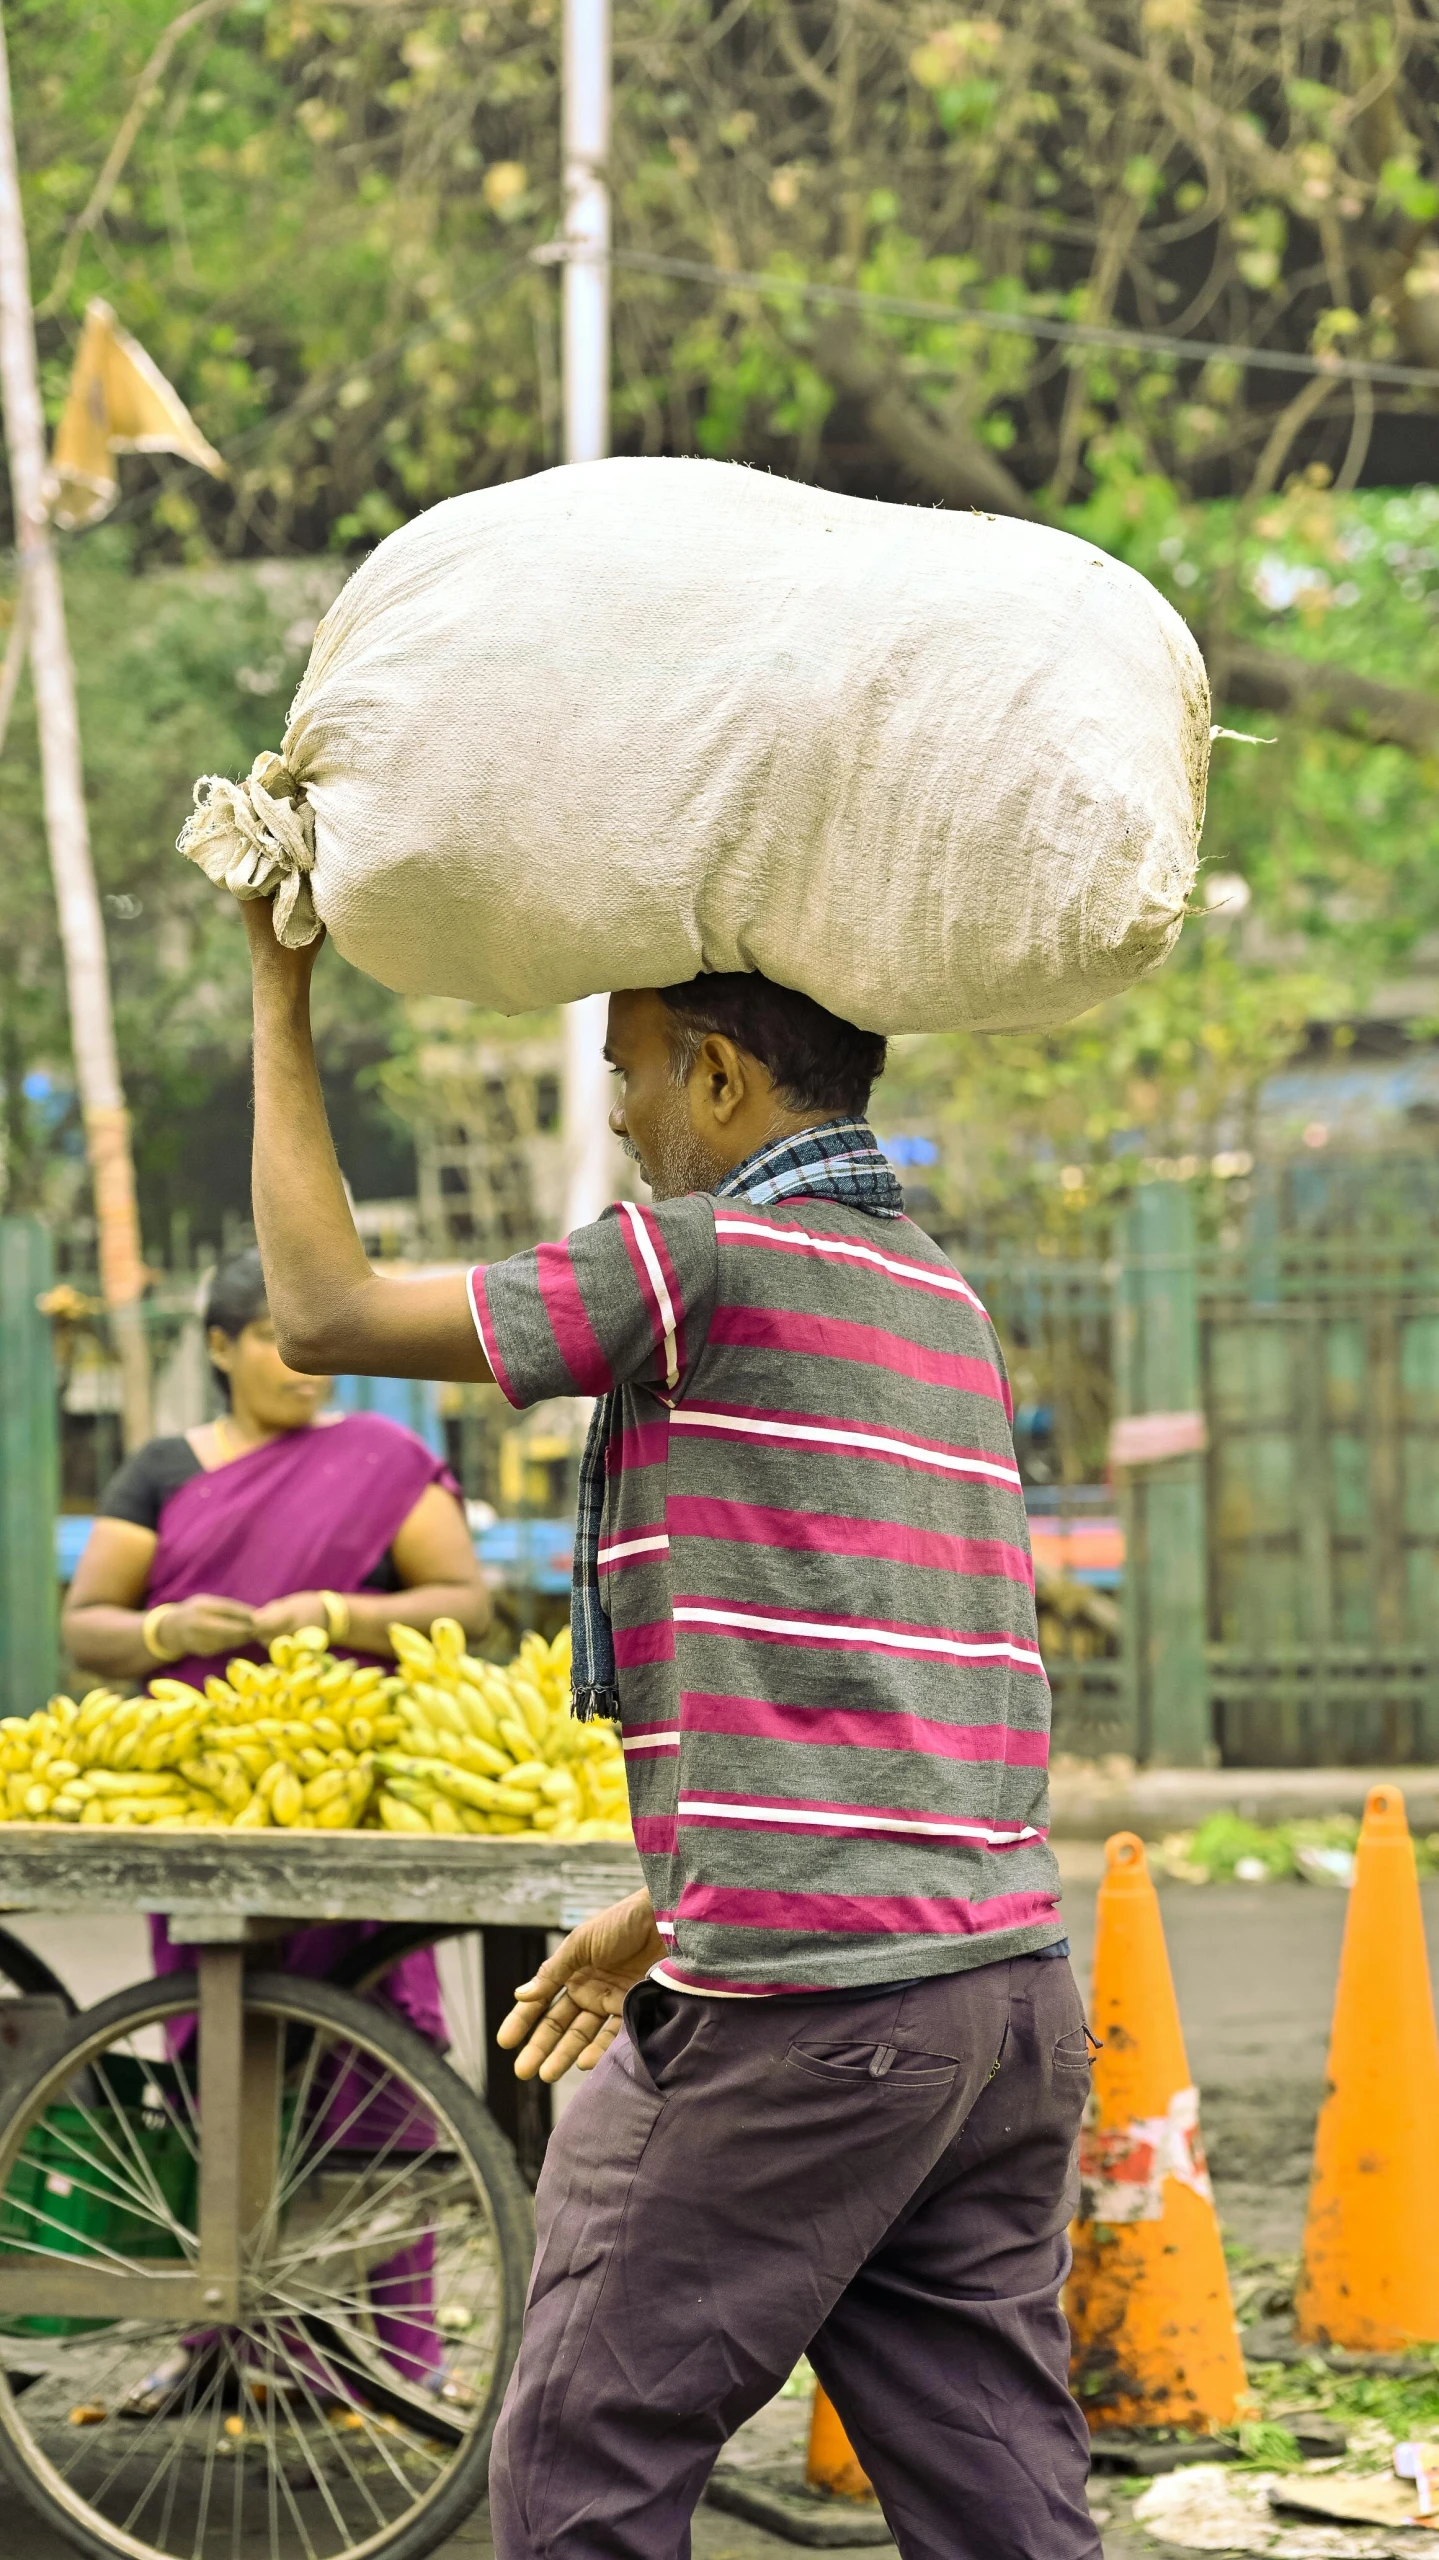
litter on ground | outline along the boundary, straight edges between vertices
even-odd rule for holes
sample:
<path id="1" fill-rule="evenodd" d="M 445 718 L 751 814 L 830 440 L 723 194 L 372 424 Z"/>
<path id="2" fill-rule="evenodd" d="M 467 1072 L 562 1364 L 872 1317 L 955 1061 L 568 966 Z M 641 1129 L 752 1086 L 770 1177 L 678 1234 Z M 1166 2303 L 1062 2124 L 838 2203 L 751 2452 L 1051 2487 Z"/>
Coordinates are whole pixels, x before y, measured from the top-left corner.
<path id="1" fill-rule="evenodd" d="M 1425 2549 L 1414 2541 L 1412 2527 L 1384 2516 L 1388 2530 L 1368 2531 L 1349 2523 L 1299 2524 L 1276 2512 L 1270 2492 L 1290 2500 L 1295 2491 L 1321 2487 L 1290 2474 L 1237 2472 L 1226 2464 L 1196 2465 L 1157 2480 L 1135 2503 L 1133 2518 L 1166 2547 L 1235 2555 L 1273 2555 L 1273 2560 L 1390 2560 Z M 1345 2483 L 1354 2489 L 1397 2488 L 1399 2484 L 1380 2480 Z M 1335 2484 L 1328 2478 L 1322 2484 L 1326 2490 Z"/>

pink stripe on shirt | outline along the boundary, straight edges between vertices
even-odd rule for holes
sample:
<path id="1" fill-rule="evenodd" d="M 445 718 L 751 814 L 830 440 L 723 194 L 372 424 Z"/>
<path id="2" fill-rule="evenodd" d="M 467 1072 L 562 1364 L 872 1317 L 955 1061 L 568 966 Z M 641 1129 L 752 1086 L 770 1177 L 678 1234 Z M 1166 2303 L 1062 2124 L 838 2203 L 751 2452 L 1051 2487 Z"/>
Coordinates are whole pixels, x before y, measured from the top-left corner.
<path id="1" fill-rule="evenodd" d="M 1032 1563 L 1022 1548 L 999 1540 L 966 1538 L 877 1519 L 783 1509 L 717 1497 L 673 1495 L 666 1506 L 670 1536 L 725 1540 L 787 1550 L 871 1558 L 932 1568 L 954 1574 L 996 1576 L 1033 1588 Z"/>
<path id="2" fill-rule="evenodd" d="M 1056 1898 L 1043 1892 L 1005 1894 L 974 1902 L 960 1897 L 856 1895 L 776 1891 L 692 1883 L 682 1889 L 678 1920 L 719 1927 L 835 1935 L 867 1934 L 979 1936 L 1059 1920 Z"/>
<path id="3" fill-rule="evenodd" d="M 675 1639 L 673 1621 L 668 1618 L 627 1627 L 616 1626 L 612 1632 L 617 1670 L 624 1670 L 647 1664 L 669 1662 L 675 1659 Z"/>
<path id="4" fill-rule="evenodd" d="M 999 1403 L 1012 1419 L 1008 1386 L 992 1362 L 975 1356 L 938 1351 L 883 1329 L 833 1317 L 771 1307 L 717 1306 L 710 1321 L 710 1343 L 845 1361 L 908 1376 L 925 1385 L 975 1394 Z"/>
<path id="5" fill-rule="evenodd" d="M 666 1416 L 663 1420 L 641 1423 L 622 1429 L 617 1443 L 611 1441 L 610 1454 L 612 1472 L 621 1473 L 647 1467 L 666 1465 L 669 1451 L 670 1418 Z"/>
<path id="6" fill-rule="evenodd" d="M 606 1393 L 614 1383 L 612 1372 L 594 1330 L 579 1287 L 568 1247 L 562 1243 L 541 1243 L 535 1252 L 538 1287 L 559 1351 L 578 1392 L 594 1395 Z"/>
<path id="7" fill-rule="evenodd" d="M 1029 1731 L 1001 1725 L 952 1725 L 905 1710 L 789 1705 L 746 1696 L 681 1691 L 682 1728 L 739 1738 L 752 1737 L 807 1745 L 914 1753 L 955 1761 L 1044 1769 L 1048 1759 L 1048 1734 L 1042 1730 Z"/>
<path id="8" fill-rule="evenodd" d="M 661 1855 L 673 1855 L 677 1844 L 677 1828 L 675 1815 L 632 1815 L 632 1825 L 636 1849 L 640 1852 Z"/>

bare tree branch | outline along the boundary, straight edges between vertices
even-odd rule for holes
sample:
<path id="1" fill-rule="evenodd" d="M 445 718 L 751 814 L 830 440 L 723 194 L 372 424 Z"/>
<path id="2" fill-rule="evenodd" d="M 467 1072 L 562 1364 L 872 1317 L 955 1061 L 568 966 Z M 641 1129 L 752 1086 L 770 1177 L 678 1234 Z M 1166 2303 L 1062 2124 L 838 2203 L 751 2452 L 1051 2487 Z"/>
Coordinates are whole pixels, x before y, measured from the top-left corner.
<path id="1" fill-rule="evenodd" d="M 1210 675 L 1216 698 L 1231 704 L 1292 717 L 1373 743 L 1393 744 L 1422 759 L 1439 755 L 1439 696 L 1377 682 L 1333 665 L 1284 657 L 1258 646 L 1228 643 L 1210 650 Z"/>
<path id="2" fill-rule="evenodd" d="M 195 27 L 219 15 L 230 0 L 196 0 L 166 27 L 140 74 L 129 107 L 118 128 L 86 203 L 69 229 L 53 281 L 44 299 L 36 307 L 36 317 L 47 316 L 60 306 L 73 279 L 86 238 L 102 218 L 145 119 L 159 95 L 165 71 L 181 38 Z"/>
<path id="3" fill-rule="evenodd" d="M 816 363 L 837 390 L 858 403 L 871 432 L 897 462 L 948 505 L 1032 519 L 1036 512 L 1028 496 L 997 455 L 967 429 L 944 425 L 908 396 L 886 358 L 843 321 L 832 321 L 818 331 L 815 344 Z"/>
<path id="4" fill-rule="evenodd" d="M 1372 743 L 1393 744 L 1420 758 L 1439 755 L 1439 696 L 1374 681 L 1335 666 L 1282 656 L 1258 646 L 1216 640 L 1210 635 L 1207 652 L 1214 697 L 1231 704 L 1294 718 Z M 881 355 L 840 323 L 830 323 L 818 334 L 815 360 L 836 388 L 860 403 L 869 429 L 897 461 L 945 504 L 1034 520 L 1039 512 L 1000 460 L 973 437 L 950 433 L 909 397 Z"/>

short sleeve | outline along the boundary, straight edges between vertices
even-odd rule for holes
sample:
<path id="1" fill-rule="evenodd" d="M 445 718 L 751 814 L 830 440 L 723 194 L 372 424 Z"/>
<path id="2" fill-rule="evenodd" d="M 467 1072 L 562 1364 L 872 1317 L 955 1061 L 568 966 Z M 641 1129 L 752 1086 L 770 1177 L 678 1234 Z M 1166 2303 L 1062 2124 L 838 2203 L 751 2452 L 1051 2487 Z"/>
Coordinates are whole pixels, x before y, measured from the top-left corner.
<path id="1" fill-rule="evenodd" d="M 651 1384 L 662 1392 L 677 1392 L 704 1344 L 717 1289 L 718 1265 L 713 1208 L 709 1195 L 696 1194 L 660 1204 L 621 1203 L 563 1240 L 470 1272 L 471 1310 L 494 1377 L 511 1404 L 521 1408 L 555 1395 L 601 1395 L 623 1384 Z"/>
<path id="2" fill-rule="evenodd" d="M 153 1532 L 157 1530 L 161 1511 L 173 1493 L 200 1469 L 200 1462 L 186 1438 L 179 1435 L 154 1438 L 129 1456 L 106 1484 L 97 1504 L 97 1516 L 121 1519 Z"/>

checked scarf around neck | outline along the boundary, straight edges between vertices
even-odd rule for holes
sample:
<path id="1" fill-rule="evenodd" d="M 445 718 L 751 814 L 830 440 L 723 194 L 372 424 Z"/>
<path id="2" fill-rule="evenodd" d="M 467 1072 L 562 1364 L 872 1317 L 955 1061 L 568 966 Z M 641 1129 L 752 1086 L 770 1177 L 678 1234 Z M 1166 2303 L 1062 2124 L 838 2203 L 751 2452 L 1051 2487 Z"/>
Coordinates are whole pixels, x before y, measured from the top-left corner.
<path id="1" fill-rule="evenodd" d="M 716 1198 L 742 1198 L 756 1207 L 799 1197 L 833 1200 L 879 1218 L 895 1218 L 903 1214 L 903 1190 L 866 1121 L 857 1118 L 829 1122 L 775 1142 L 746 1158 L 713 1188 Z M 614 1390 L 596 1401 L 579 1472 L 571 1603 L 572 1661 L 572 1713 L 579 1721 L 620 1718 L 611 1624 L 601 1598 L 598 1558 L 606 1476 L 606 1451 L 619 1419 L 619 1392 Z"/>

